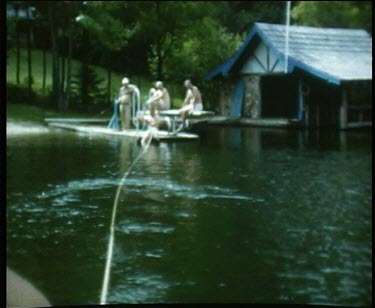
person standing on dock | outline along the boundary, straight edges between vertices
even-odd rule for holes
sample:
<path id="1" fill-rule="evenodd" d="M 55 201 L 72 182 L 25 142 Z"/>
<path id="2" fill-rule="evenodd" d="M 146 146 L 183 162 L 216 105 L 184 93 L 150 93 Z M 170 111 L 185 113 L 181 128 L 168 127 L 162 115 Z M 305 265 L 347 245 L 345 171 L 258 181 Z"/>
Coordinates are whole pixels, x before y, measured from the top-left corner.
<path id="1" fill-rule="evenodd" d="M 202 111 L 203 109 L 202 97 L 200 92 L 198 88 L 192 84 L 192 82 L 188 79 L 184 81 L 184 85 L 187 89 L 186 96 L 183 103 L 182 107 L 179 111 L 179 115 L 181 116 L 182 123 L 179 129 L 177 130 L 180 130 L 187 127 L 187 123 L 186 117 L 190 114 L 195 111 Z"/>
<path id="2" fill-rule="evenodd" d="M 119 105 L 119 110 L 122 130 L 128 129 L 131 128 L 131 112 L 133 95 L 135 90 L 135 86 L 129 84 L 129 79 L 125 77 L 125 78 L 122 79 L 122 86 L 120 89 L 118 98 L 117 102 Z"/>
<path id="3" fill-rule="evenodd" d="M 167 90 L 163 85 L 162 81 L 157 81 L 155 84 L 156 91 L 155 89 L 153 96 L 146 102 L 147 106 L 150 110 L 150 114 L 157 122 L 157 111 L 162 110 L 166 110 L 170 108 L 170 96 Z"/>

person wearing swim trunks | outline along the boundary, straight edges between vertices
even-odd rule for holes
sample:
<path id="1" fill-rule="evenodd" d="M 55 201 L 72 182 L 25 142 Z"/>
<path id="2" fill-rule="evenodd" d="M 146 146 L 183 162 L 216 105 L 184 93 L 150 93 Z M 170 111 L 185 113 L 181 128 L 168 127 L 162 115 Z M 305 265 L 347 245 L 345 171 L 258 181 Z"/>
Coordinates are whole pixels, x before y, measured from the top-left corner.
<path id="1" fill-rule="evenodd" d="M 184 85 L 185 86 L 187 90 L 185 98 L 182 107 L 179 111 L 179 115 L 181 116 L 182 123 L 179 129 L 180 130 L 187 127 L 187 122 L 186 117 L 190 114 L 195 111 L 202 111 L 203 109 L 202 97 L 200 92 L 198 88 L 192 84 L 192 82 L 189 79 L 185 80 Z"/>

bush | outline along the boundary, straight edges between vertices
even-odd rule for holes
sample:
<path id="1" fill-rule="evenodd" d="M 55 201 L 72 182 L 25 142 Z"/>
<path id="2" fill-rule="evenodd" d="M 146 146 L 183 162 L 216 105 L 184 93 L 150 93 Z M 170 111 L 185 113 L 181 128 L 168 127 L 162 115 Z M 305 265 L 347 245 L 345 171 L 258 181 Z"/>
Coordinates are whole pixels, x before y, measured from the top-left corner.
<path id="1" fill-rule="evenodd" d="M 7 121 L 19 121 L 26 122 L 24 121 L 31 122 L 36 122 L 42 124 L 44 123 L 45 111 L 41 108 L 24 104 L 9 104 L 8 103 L 6 112 L 7 114 Z"/>
<path id="2" fill-rule="evenodd" d="M 11 84 L 7 84 L 7 102 L 15 103 L 32 104 L 35 102 L 36 98 L 36 93 L 32 90 L 30 94 L 29 91 L 27 87 L 23 86 L 19 86 Z"/>
<path id="3" fill-rule="evenodd" d="M 34 77 L 32 76 L 28 77 L 30 76 L 26 76 L 23 80 L 23 84 L 27 86 L 28 86 L 29 82 L 29 79 L 30 77 L 31 85 L 35 84 L 34 83 Z"/>
<path id="4" fill-rule="evenodd" d="M 102 107 L 106 105 L 106 91 L 99 86 L 103 81 L 92 67 L 88 65 L 82 64 L 81 68 L 78 74 L 74 75 L 72 81 L 71 85 L 72 101 L 77 108 L 77 109 L 86 110 L 97 107 L 101 106 Z"/>
<path id="5" fill-rule="evenodd" d="M 36 106 L 49 108 L 49 107 L 53 106 L 50 99 L 48 95 L 49 91 L 44 91 L 40 89 L 36 91 L 33 88 L 30 95 L 29 92 L 28 87 L 24 85 L 20 86 L 13 84 L 7 84 L 7 91 L 6 89 L 7 97 L 7 103 L 34 105 Z"/>

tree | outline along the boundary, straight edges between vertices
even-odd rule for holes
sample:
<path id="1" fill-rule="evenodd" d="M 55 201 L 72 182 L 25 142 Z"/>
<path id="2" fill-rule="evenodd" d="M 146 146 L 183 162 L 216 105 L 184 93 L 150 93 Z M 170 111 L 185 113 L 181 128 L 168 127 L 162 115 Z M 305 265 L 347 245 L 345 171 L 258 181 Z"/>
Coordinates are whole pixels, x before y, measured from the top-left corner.
<path id="1" fill-rule="evenodd" d="M 372 33 L 372 1 L 299 1 L 294 7 L 291 12 L 291 17 L 295 24 L 312 26 L 327 27 L 356 28 L 363 28 Z"/>
<path id="2" fill-rule="evenodd" d="M 79 109 L 89 110 L 89 105 L 93 106 L 102 104 L 105 99 L 104 91 L 100 86 L 103 80 L 99 78 L 96 73 L 90 65 L 86 65 L 82 64 L 78 74 L 74 75 L 72 79 L 72 90 L 73 98 L 78 105 Z"/>
<path id="3" fill-rule="evenodd" d="M 125 46 L 133 33 L 131 27 L 125 26 L 121 20 L 114 13 L 128 4 L 120 2 L 106 2 L 94 1 L 92 2 L 87 2 L 82 12 L 77 18 L 84 31 L 86 36 L 90 36 L 91 40 L 96 42 L 95 46 L 90 46 L 93 52 L 100 50 L 102 61 L 107 68 L 107 101 L 111 102 L 111 73 L 110 64 L 112 60 L 112 54 Z M 86 51 L 90 53 L 90 49 Z M 89 63 L 89 60 L 84 63 Z"/>
<path id="4" fill-rule="evenodd" d="M 139 4 L 139 15 L 137 15 L 137 27 L 136 36 L 142 36 L 147 42 L 151 42 L 148 51 L 148 60 L 150 69 L 156 79 L 164 79 L 165 70 L 164 69 L 165 61 L 170 57 L 173 52 L 174 46 L 188 26 L 191 18 L 197 18 L 200 8 L 204 4 L 191 1 L 184 2 L 182 1 L 156 1 L 152 2 Z"/>
<path id="5" fill-rule="evenodd" d="M 52 99 L 57 102 L 57 106 L 59 110 L 63 109 L 62 102 L 63 104 L 61 87 L 60 80 L 60 74 L 59 57 L 58 34 L 58 26 L 56 22 L 57 16 L 56 12 L 56 8 L 52 3 L 48 3 L 48 11 L 50 30 L 51 45 L 52 53 Z"/>
<path id="6" fill-rule="evenodd" d="M 165 62 L 165 68 L 168 73 L 166 77 L 169 79 L 183 79 L 188 77 L 196 79 L 201 79 L 211 68 L 224 61 L 233 54 L 233 53 L 240 45 L 243 38 L 241 35 L 231 33 L 217 21 L 209 17 L 204 17 L 194 23 L 193 22 L 176 43 L 170 57 Z"/>
<path id="7" fill-rule="evenodd" d="M 28 87 L 28 94 L 30 99 L 32 96 L 32 85 L 33 81 L 32 72 L 31 46 L 32 42 L 32 30 L 34 21 L 31 12 L 32 9 L 30 1 L 13 1 L 11 5 L 14 8 L 15 16 L 9 20 L 13 26 L 13 30 L 15 30 L 16 42 L 16 83 L 19 84 L 20 82 L 20 57 L 21 37 L 21 33 L 26 34 L 27 61 L 27 71 L 28 73 L 25 79 Z M 22 11 L 22 15 L 20 14 Z"/>
<path id="8" fill-rule="evenodd" d="M 227 27 L 230 32 L 237 33 L 247 33 L 254 22 L 283 23 L 285 23 L 285 5 L 286 1 L 228 1 L 227 8 L 223 12 L 221 19 L 223 20 L 223 24 Z"/>
<path id="9" fill-rule="evenodd" d="M 64 10 L 60 13 L 60 17 L 62 17 L 61 23 L 61 27 L 59 44 L 63 51 L 60 55 L 61 67 L 61 87 L 63 103 L 62 104 L 62 110 L 65 111 L 69 109 L 71 93 L 72 73 L 73 42 L 73 32 L 77 27 L 76 23 L 76 19 L 79 15 L 83 7 L 84 2 L 80 1 L 64 1 Z"/>
<path id="10" fill-rule="evenodd" d="M 45 90 L 46 84 L 46 69 L 47 65 L 46 62 L 46 58 L 47 51 L 50 47 L 49 41 L 44 38 L 49 37 L 49 30 L 48 11 L 48 7 L 41 1 L 33 1 L 33 5 L 36 9 L 36 16 L 35 14 L 36 20 L 35 22 L 36 26 L 36 36 L 35 38 L 36 42 L 40 42 L 39 47 L 37 44 L 37 47 L 41 48 L 43 52 L 43 58 L 42 79 L 42 89 Z M 41 36 L 43 39 L 39 39 Z"/>
<path id="11" fill-rule="evenodd" d="M 33 80 L 32 71 L 32 67 L 31 46 L 31 41 L 32 29 L 33 25 L 32 24 L 31 11 L 31 7 L 27 5 L 25 8 L 26 9 L 26 13 L 27 33 L 27 60 L 28 66 L 27 64 L 28 70 L 28 75 L 27 79 L 28 87 L 28 94 L 31 99 L 32 96 L 32 86 Z M 29 1 L 27 1 L 26 4 L 29 4 Z"/>
<path id="12" fill-rule="evenodd" d="M 13 28 L 15 32 L 16 52 L 16 82 L 18 86 L 20 83 L 20 27 L 20 21 L 19 12 L 22 6 L 22 1 L 14 1 L 12 3 L 15 13 L 15 15 L 13 19 L 12 19 L 14 27 Z"/>
<path id="13" fill-rule="evenodd" d="M 8 62 L 8 56 L 14 46 L 13 47 L 12 37 L 15 32 L 16 27 L 16 23 L 15 18 L 7 18 L 7 25 L 6 23 L 7 31 L 7 40 L 6 51 L 7 51 L 6 56 L 7 64 Z"/>
<path id="14" fill-rule="evenodd" d="M 39 27 L 39 35 L 43 36 L 48 32 L 51 44 L 46 44 L 46 37 L 38 38 L 44 51 L 49 46 L 52 54 L 52 86 L 51 97 L 52 101 L 56 103 L 59 110 L 66 111 L 69 105 L 70 96 L 71 70 L 71 62 L 73 54 L 73 34 L 75 23 L 75 18 L 78 14 L 82 6 L 83 1 L 32 1 L 33 6 L 36 8 Z M 45 86 L 45 54 L 44 52 L 43 63 L 43 89 Z M 66 48 L 68 50 L 67 54 L 64 52 Z"/>
<path id="15" fill-rule="evenodd" d="M 74 2 L 70 1 L 68 8 L 68 19 L 67 40 L 68 48 L 67 71 L 67 76 L 65 92 L 65 99 L 64 110 L 67 110 L 70 104 L 71 91 L 72 69 L 73 46 L 73 32 L 76 24 L 75 19 L 78 14 L 82 4 L 81 2 Z"/>
<path id="16" fill-rule="evenodd" d="M 20 5 L 16 3 L 15 2 L 16 21 L 16 81 L 18 86 L 20 82 L 20 38 L 19 13 Z"/>
<path id="17" fill-rule="evenodd" d="M 203 76 L 210 70 L 230 57 L 241 44 L 243 39 L 243 35 L 235 34 L 231 33 L 216 20 L 209 17 L 204 17 L 191 26 L 175 47 L 171 56 L 166 60 L 165 67 L 167 73 L 167 78 L 171 80 L 183 80 L 187 78 L 192 79 L 198 86 L 201 90 L 205 103 L 205 108 L 210 108 L 209 104 L 214 101 L 214 96 L 211 95 L 215 90 L 212 83 L 202 83 Z"/>

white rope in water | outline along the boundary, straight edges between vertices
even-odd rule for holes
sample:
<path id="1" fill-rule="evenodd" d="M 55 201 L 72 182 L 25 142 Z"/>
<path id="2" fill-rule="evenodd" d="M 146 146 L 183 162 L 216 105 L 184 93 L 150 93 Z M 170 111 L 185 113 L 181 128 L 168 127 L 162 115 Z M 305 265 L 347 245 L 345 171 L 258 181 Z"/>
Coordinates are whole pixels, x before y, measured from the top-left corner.
<path id="1" fill-rule="evenodd" d="M 112 261 L 114 241 L 114 230 L 116 214 L 118 203 L 120 193 L 123 185 L 127 177 L 131 171 L 134 166 L 144 153 L 147 151 L 152 140 L 151 136 L 146 144 L 143 149 L 137 157 L 133 162 L 125 173 L 118 187 L 115 198 L 113 207 L 111 223 L 110 228 L 110 237 L 108 245 L 107 257 L 104 275 L 101 295 L 100 304 L 105 305 L 107 301 L 108 288 L 110 277 L 110 269 Z"/>

